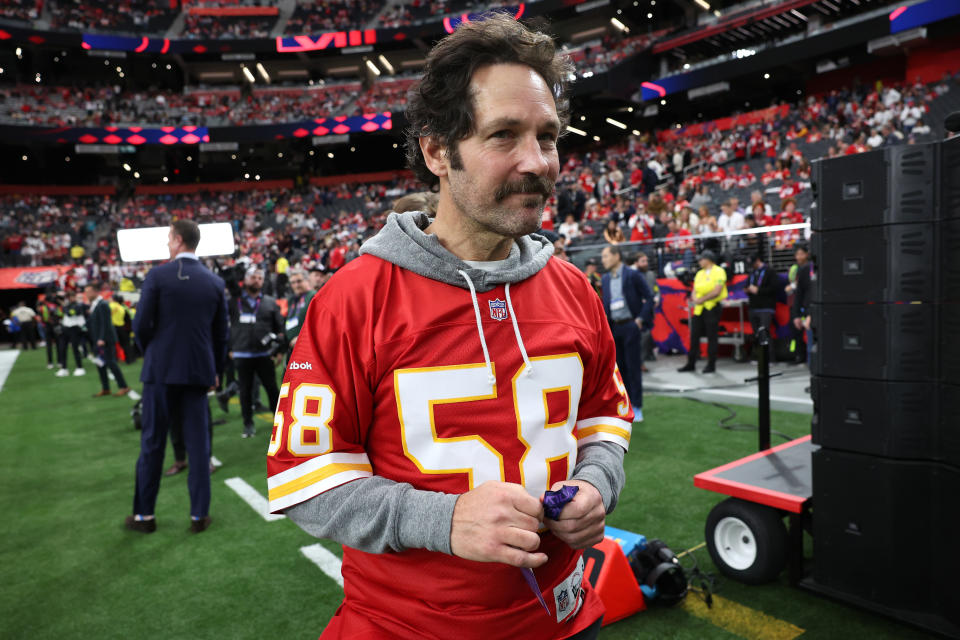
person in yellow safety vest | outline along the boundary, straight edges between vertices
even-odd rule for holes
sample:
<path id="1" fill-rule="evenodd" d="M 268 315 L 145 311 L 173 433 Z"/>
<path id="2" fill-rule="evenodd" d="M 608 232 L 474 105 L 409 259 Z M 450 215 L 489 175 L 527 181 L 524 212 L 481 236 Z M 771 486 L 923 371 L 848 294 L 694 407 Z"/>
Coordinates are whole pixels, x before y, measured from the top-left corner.
<path id="1" fill-rule="evenodd" d="M 288 276 L 289 262 L 287 258 L 281 255 L 276 261 L 275 265 L 276 281 L 276 297 L 279 300 L 285 297 L 288 286 Z"/>
<path id="2" fill-rule="evenodd" d="M 727 279 L 725 270 L 716 264 L 716 255 L 710 250 L 704 250 L 699 257 L 700 268 L 695 277 L 693 291 L 690 300 L 694 307 L 690 325 L 690 346 L 686 365 L 677 371 L 684 372 L 693 372 L 700 352 L 700 339 L 706 335 L 708 343 L 708 363 L 702 373 L 715 373 L 718 348 L 719 323 L 722 310 L 721 303 L 728 295 L 726 284 Z"/>
<path id="3" fill-rule="evenodd" d="M 135 358 L 131 347 L 130 336 L 131 318 L 129 317 L 127 308 L 114 297 L 111 297 L 109 304 L 111 319 L 117 333 L 118 341 L 124 355 L 124 363 L 131 364 Z"/>

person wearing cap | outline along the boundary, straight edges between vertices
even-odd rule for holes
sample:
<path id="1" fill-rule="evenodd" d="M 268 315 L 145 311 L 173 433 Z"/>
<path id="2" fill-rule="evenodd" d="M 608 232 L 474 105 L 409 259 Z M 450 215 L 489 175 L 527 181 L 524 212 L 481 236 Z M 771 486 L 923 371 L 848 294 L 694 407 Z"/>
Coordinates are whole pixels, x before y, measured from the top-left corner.
<path id="1" fill-rule="evenodd" d="M 708 363 L 702 373 L 715 373 L 718 348 L 718 335 L 720 315 L 722 311 L 721 302 L 727 297 L 726 272 L 716 264 L 716 254 L 709 249 L 703 251 L 699 258 L 700 269 L 695 276 L 692 294 L 690 300 L 694 307 L 690 325 L 690 345 L 686 365 L 677 370 L 681 372 L 695 372 L 695 365 L 699 355 L 700 338 L 706 336 L 708 344 Z"/>
<path id="2" fill-rule="evenodd" d="M 602 279 L 598 269 L 600 265 L 600 261 L 596 258 L 590 258 L 586 261 L 585 268 L 585 274 L 591 285 L 600 297 L 602 298 Z"/>
<path id="3" fill-rule="evenodd" d="M 746 289 L 749 303 L 749 320 L 753 330 L 753 335 L 757 336 L 761 327 L 765 328 L 769 331 L 775 312 L 777 284 L 777 278 L 775 272 L 764 262 L 762 253 L 756 253 L 751 258 L 752 268 Z"/>
<path id="4" fill-rule="evenodd" d="M 601 260 L 607 272 L 602 277 L 602 302 L 615 341 L 617 365 L 633 407 L 636 422 L 642 421 L 642 373 L 643 367 L 642 330 L 653 325 L 653 308 L 654 296 L 647 283 L 645 276 L 623 264 L 621 248 L 616 245 L 608 245 L 601 251 Z"/>

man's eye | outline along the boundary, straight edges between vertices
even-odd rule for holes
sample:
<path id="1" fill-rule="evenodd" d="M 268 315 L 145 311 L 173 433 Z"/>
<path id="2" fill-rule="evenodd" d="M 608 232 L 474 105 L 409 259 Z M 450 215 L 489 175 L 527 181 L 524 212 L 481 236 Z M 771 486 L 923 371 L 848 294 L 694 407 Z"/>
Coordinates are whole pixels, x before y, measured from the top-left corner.
<path id="1" fill-rule="evenodd" d="M 508 138 L 512 136 L 512 132 L 509 130 L 500 130 L 493 133 L 491 137 L 496 138 Z"/>

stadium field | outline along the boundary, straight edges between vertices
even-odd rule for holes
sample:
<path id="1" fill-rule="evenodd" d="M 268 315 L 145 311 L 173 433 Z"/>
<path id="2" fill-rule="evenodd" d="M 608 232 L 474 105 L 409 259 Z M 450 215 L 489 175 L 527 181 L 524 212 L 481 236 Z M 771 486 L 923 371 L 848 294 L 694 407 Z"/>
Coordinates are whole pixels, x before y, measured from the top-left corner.
<path id="1" fill-rule="evenodd" d="M 317 638 L 343 596 L 340 587 L 299 550 L 318 543 L 286 519 L 266 521 L 225 483 L 239 477 L 263 496 L 266 491 L 265 455 L 272 417 L 260 416 L 256 438 L 242 440 L 239 409 L 233 404 L 225 425 L 214 427 L 214 455 L 224 464 L 213 476 L 212 528 L 200 535 L 188 534 L 188 501 L 185 473 L 163 480 L 157 508 L 158 530 L 147 536 L 124 530 L 122 520 L 131 510 L 134 466 L 140 442 L 129 415 L 132 402 L 126 398 L 90 398 L 99 386 L 91 364 L 85 377 L 54 378 L 40 350 L 21 354 L 0 393 L 0 540 L 0 638 L 304 638 Z M 645 403 L 646 422 L 636 426 L 626 462 L 627 485 L 608 524 L 666 541 L 677 552 L 700 545 L 706 516 L 719 497 L 692 487 L 693 474 L 753 452 L 756 438 L 753 432 L 721 430 L 716 424 L 725 411 L 681 398 L 650 396 Z M 691 594 L 684 605 L 669 609 L 653 609 L 605 628 L 600 638 L 754 639 L 829 638 L 911 639 L 928 636 L 910 628 L 787 586 L 785 575 L 775 584 L 752 588 L 719 578 L 712 610 Z M 794 437 L 809 433 L 809 416 L 774 412 L 773 428 Z M 705 548 L 693 552 L 703 571 L 716 573 Z M 125 368 L 131 381 L 136 380 L 138 366 Z M 744 410 L 740 419 L 753 422 L 752 410 Z M 339 556 L 339 547 L 324 541 L 324 546 Z M 896 562 L 895 558 L 877 558 L 876 562 Z M 214 406 L 214 418 L 224 414 Z"/>

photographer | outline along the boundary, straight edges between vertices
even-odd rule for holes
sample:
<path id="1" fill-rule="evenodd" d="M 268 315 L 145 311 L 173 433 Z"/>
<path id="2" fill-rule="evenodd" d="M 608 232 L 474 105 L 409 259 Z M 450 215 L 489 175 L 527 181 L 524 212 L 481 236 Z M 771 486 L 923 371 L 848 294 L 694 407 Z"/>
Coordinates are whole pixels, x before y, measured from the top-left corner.
<path id="1" fill-rule="evenodd" d="M 279 394 L 272 356 L 278 349 L 283 340 L 284 330 L 284 321 L 275 297 L 263 295 L 264 270 L 252 266 L 245 274 L 242 291 L 230 302 L 231 338 L 231 355 L 239 381 L 241 411 L 244 425 L 242 437 L 248 438 L 256 434 L 253 419 L 254 403 L 253 388 L 254 374 L 259 378 L 267 392 L 271 411 L 276 408 Z"/>

